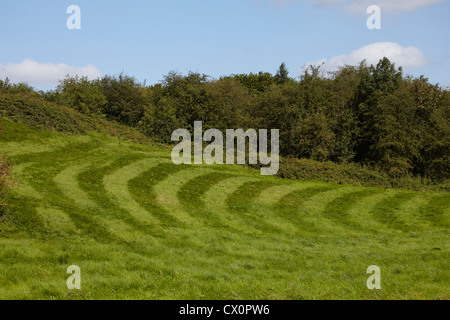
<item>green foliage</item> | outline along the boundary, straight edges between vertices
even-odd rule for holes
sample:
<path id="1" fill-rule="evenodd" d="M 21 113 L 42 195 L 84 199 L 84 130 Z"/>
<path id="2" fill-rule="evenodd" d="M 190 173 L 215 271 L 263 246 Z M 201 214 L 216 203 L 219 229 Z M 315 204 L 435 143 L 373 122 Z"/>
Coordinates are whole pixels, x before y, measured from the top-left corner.
<path id="1" fill-rule="evenodd" d="M 147 102 L 145 95 L 143 86 L 133 77 L 122 74 L 115 76 L 105 76 L 101 79 L 100 84 L 107 102 L 106 103 L 103 108 L 103 112 L 110 120 L 114 120 L 126 125 L 133 126 L 137 126 L 144 113 Z"/>
<path id="2" fill-rule="evenodd" d="M 276 78 L 269 73 L 260 71 L 258 74 L 251 73 L 249 74 L 245 74 L 233 75 L 232 77 L 236 80 L 250 92 L 254 94 L 258 93 L 263 92 L 268 88 L 274 84 L 276 84 Z"/>
<path id="3" fill-rule="evenodd" d="M 389 174 L 394 177 L 399 177 L 407 175 L 413 168 L 413 159 L 420 158 L 420 139 L 418 139 L 420 132 L 418 132 L 417 127 L 410 124 L 414 123 L 414 101 L 412 97 L 405 93 L 403 94 L 389 94 L 381 96 L 378 100 L 378 103 L 374 106 L 373 115 L 374 122 L 372 135 L 374 142 L 371 147 L 371 157 L 377 163 Z"/>
<path id="4" fill-rule="evenodd" d="M 333 102 L 329 106 L 327 116 L 330 120 L 330 125 L 334 134 L 335 139 L 333 144 L 334 148 L 330 151 L 330 160 L 336 163 L 350 162 L 354 160 L 356 153 L 357 140 L 360 133 L 358 125 L 358 118 L 354 110 L 355 99 L 362 76 L 362 65 L 358 67 L 350 66 L 343 67 L 332 75 L 333 80 L 330 84 L 329 97 L 333 97 Z"/>
<path id="5" fill-rule="evenodd" d="M 11 85 L 10 83 L 10 79 L 8 78 L 4 79 L 6 80 L 1 80 L 0 78 L 0 90 L 3 92 L 9 89 Z"/>
<path id="6" fill-rule="evenodd" d="M 152 139 L 166 143 L 170 142 L 171 134 L 176 128 L 186 128 L 192 132 L 194 121 L 202 121 L 204 130 L 215 128 L 222 130 L 230 128 L 280 129 L 281 156 L 342 164 L 351 163 L 376 167 L 390 176 L 393 181 L 413 175 L 422 179 L 431 179 L 440 184 L 450 177 L 449 151 L 450 147 L 450 131 L 449 91 L 432 84 L 424 77 L 415 78 L 403 76 L 402 68 L 398 68 L 385 57 L 375 66 L 362 62 L 357 66 L 345 66 L 334 72 L 324 73 L 320 66 L 309 66 L 298 80 L 290 79 L 285 64 L 281 64 L 275 76 L 264 72 L 234 75 L 213 79 L 203 74 L 190 72 L 186 75 L 175 72 L 168 73 L 160 84 L 148 86 L 137 82 L 135 78 L 121 74 L 117 76 L 105 76 L 101 80 L 89 81 L 85 78 L 66 78 L 56 91 L 42 92 L 38 95 L 25 84 L 13 85 L 7 80 L 0 83 L 0 91 L 9 96 L 1 95 L 0 99 L 7 116 L 25 119 L 36 116 L 31 123 L 44 122 L 47 128 L 55 123 L 66 125 L 55 130 L 70 131 L 72 115 L 63 120 L 61 110 L 55 111 L 56 121 L 42 110 L 57 108 L 55 104 L 63 104 L 87 115 L 88 127 L 102 130 L 99 114 L 105 115 L 107 119 L 135 128 Z M 36 105 L 36 110 L 28 112 L 30 104 Z M 100 121 L 92 121 L 91 116 Z"/>
<path id="7" fill-rule="evenodd" d="M 14 84 L 16 83 L 11 83 L 9 77 L 4 80 L 0 80 L 0 93 L 11 93 L 22 94 L 33 93 L 34 91 L 33 87 L 29 86 L 27 83 L 22 83 Z"/>
<path id="8" fill-rule="evenodd" d="M 251 96 L 246 89 L 239 82 L 232 78 L 224 78 L 217 81 L 211 81 L 206 84 L 206 89 L 209 94 L 209 105 L 210 114 L 208 115 L 209 127 L 213 127 L 223 131 L 230 128 L 252 128 L 257 127 L 256 113 L 253 118 L 248 117 L 248 114 L 251 113 Z"/>
<path id="9" fill-rule="evenodd" d="M 289 73 L 284 62 L 280 65 L 280 66 L 275 76 L 275 81 L 276 79 L 277 84 L 282 84 L 289 80 Z"/>
<path id="10" fill-rule="evenodd" d="M 402 66 L 398 69 L 395 68 L 395 64 L 390 62 L 385 56 L 376 66 L 369 66 L 369 74 L 367 78 L 363 78 L 362 86 L 367 85 L 366 92 L 370 94 L 370 90 L 372 94 L 376 91 L 387 92 L 391 92 L 397 89 L 401 83 L 402 77 Z"/>
<path id="11" fill-rule="evenodd" d="M 67 76 L 66 79 L 62 80 L 57 88 L 60 93 L 59 102 L 62 104 L 72 108 L 85 114 L 97 115 L 101 115 L 104 108 L 108 101 L 103 93 L 103 89 L 99 80 L 95 80 L 89 81 L 87 77 L 79 77 L 77 76 L 73 77 Z M 51 100 L 54 99 L 52 95 L 48 93 L 47 99 Z"/>
<path id="12" fill-rule="evenodd" d="M 163 97 L 158 107 L 151 105 L 146 108 L 144 115 L 140 122 L 138 126 L 141 131 L 146 135 L 152 137 L 157 141 L 165 143 L 171 143 L 171 138 L 172 132 L 180 127 L 179 122 L 176 116 L 176 110 L 169 100 Z"/>
<path id="13" fill-rule="evenodd" d="M 107 102 L 101 111 L 110 121 L 99 116 L 90 94 L 99 95 L 95 82 L 76 84 L 70 94 L 78 102 L 70 107 L 61 105 L 61 92 L 36 93 L 26 85 L 0 81 L 0 114 L 7 134 L 1 138 L 0 152 L 12 156 L 19 187 L 9 188 L 7 214 L 0 214 L 0 296 L 6 299 L 368 299 L 449 299 L 448 288 L 449 199 L 450 92 L 430 84 L 426 78 L 406 78 L 385 59 L 376 66 L 345 67 L 324 77 L 319 67 L 312 67 L 297 81 L 279 82 L 270 74 L 232 76 L 214 80 L 197 73 L 182 75 L 171 72 L 161 84 L 147 87 L 126 76 L 106 77 L 99 82 Z M 282 153 L 293 158 L 281 158 L 279 176 L 304 182 L 260 176 L 259 172 L 236 166 L 176 166 L 170 161 L 170 148 L 153 145 L 131 125 L 158 141 L 166 141 L 175 127 L 190 128 L 195 120 L 204 120 L 204 128 L 280 128 Z M 381 291 L 366 290 L 368 256 L 376 256 L 386 281 Z M 68 264 L 78 264 L 84 273 L 82 290 L 70 291 L 61 275 Z M 9 160 L 0 155 L 0 202 L 4 201 L 11 168 Z M 30 127 L 84 135 L 62 134 Z M 388 187 L 421 191 L 392 190 Z"/>
<path id="14" fill-rule="evenodd" d="M 423 127 L 427 134 L 424 143 L 422 161 L 424 169 L 424 174 L 431 177 L 440 177 L 443 179 L 450 179 L 450 91 L 445 91 L 435 107 L 430 110 L 429 125 Z"/>
<path id="15" fill-rule="evenodd" d="M 210 94 L 207 90 L 207 86 L 206 86 L 208 79 L 206 75 L 190 72 L 187 77 L 175 72 L 171 72 L 165 76 L 162 85 L 162 98 L 156 106 L 160 106 L 163 108 L 173 108 L 177 119 L 179 120 L 179 124 L 188 129 L 193 129 L 194 121 L 204 121 L 206 127 L 212 122 L 208 120 L 212 117 L 210 106 Z"/>
<path id="16" fill-rule="evenodd" d="M 179 299 L 183 300 L 210 299 L 351 299 L 449 299 L 448 249 L 450 218 L 449 213 L 450 195 L 446 193 L 416 192 L 345 185 L 336 176 L 382 183 L 387 174 L 372 174 L 363 168 L 301 160 L 297 168 L 310 177 L 326 177 L 338 183 L 291 181 L 274 177 L 261 176 L 259 172 L 232 165 L 216 166 L 176 166 L 170 160 L 170 149 L 130 143 L 99 134 L 69 135 L 29 128 L 6 120 L 4 126 L 8 143 L 0 143 L 0 153 L 9 153 L 15 161 L 17 185 L 9 192 L 7 213 L 0 217 L 0 298 L 5 299 L 52 299 L 56 300 L 117 299 Z M 382 290 L 367 290 L 367 266 L 375 263 L 382 268 Z M 82 281 L 81 290 L 68 290 L 66 268 L 74 264 L 81 268 Z"/>
<path id="17" fill-rule="evenodd" d="M 0 95 L 0 117 L 24 124 L 30 127 L 60 132 L 68 134 L 84 134 L 90 131 L 94 131 L 106 135 L 133 142 L 150 144 L 152 141 L 149 137 L 139 133 L 136 129 L 101 118 L 96 113 L 94 116 L 82 114 L 72 109 L 47 100 L 41 93 L 13 94 L 7 92 Z M 9 137 L 3 137 L 3 139 L 9 139 Z M 21 128 L 22 132 L 26 127 Z"/>
<path id="18" fill-rule="evenodd" d="M 299 140 L 298 144 L 299 154 L 298 153 L 299 158 L 307 158 L 319 161 L 325 161 L 329 160 L 331 155 L 330 152 L 333 148 L 335 137 L 333 132 L 329 125 L 328 120 L 325 114 L 322 110 L 318 109 L 319 110 L 312 110 L 304 115 L 299 125 L 298 132 Z"/>
<path id="19" fill-rule="evenodd" d="M 82 133 L 86 132 L 86 126 L 80 118 L 80 114 L 70 108 L 59 105 L 53 102 L 49 102 L 34 92 L 21 93 L 17 93 L 13 90 L 0 95 L 0 116 L 38 128 L 70 133 Z"/>
<path id="20" fill-rule="evenodd" d="M 282 85 L 273 85 L 255 98 L 252 99 L 251 108 L 247 114 L 247 118 L 246 123 L 252 124 L 254 128 L 275 128 L 280 130 L 280 144 L 282 147 L 280 151 L 284 155 L 295 154 L 299 154 L 298 134 L 298 130 L 301 119 L 300 109 L 302 105 L 302 99 L 298 85 L 288 82 Z"/>
<path id="21" fill-rule="evenodd" d="M 356 164 L 336 164 L 330 161 L 322 162 L 306 159 L 282 158 L 280 164 L 278 176 L 285 178 L 296 180 L 303 180 L 307 181 L 312 180 L 342 184 L 361 185 L 375 187 L 392 187 L 389 177 L 385 173 Z"/>
<path id="22" fill-rule="evenodd" d="M 397 71 L 394 64 L 390 62 L 387 58 L 383 58 L 377 65 L 368 67 L 364 60 L 360 65 L 361 79 L 356 93 L 354 109 L 358 120 L 359 135 L 356 142 L 356 151 L 355 160 L 362 162 L 373 162 L 371 156 L 371 152 L 376 139 L 374 131 L 376 123 L 375 114 L 376 107 L 379 98 L 386 94 L 393 93 L 400 85 L 402 78 L 402 71 L 400 67 Z"/>
<path id="23" fill-rule="evenodd" d="M 330 161 L 322 162 L 307 159 L 281 158 L 279 171 L 277 175 L 278 177 L 295 180 L 310 181 L 312 180 L 333 183 L 371 187 L 392 188 L 419 191 L 450 192 L 450 184 L 447 182 L 437 183 L 430 179 L 415 176 L 408 174 L 398 177 L 393 177 L 381 169 L 355 163 L 345 163 L 337 164 Z"/>

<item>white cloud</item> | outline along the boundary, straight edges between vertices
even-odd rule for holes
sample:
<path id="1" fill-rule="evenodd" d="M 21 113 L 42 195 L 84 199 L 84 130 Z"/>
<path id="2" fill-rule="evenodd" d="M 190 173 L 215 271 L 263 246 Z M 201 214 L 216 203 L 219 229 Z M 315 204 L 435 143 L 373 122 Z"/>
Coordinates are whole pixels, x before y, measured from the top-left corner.
<path id="1" fill-rule="evenodd" d="M 308 67 L 310 65 L 320 65 L 324 62 L 323 70 L 328 71 L 333 71 L 338 69 L 338 67 L 346 65 L 358 65 L 362 60 L 366 60 L 369 65 L 372 64 L 376 65 L 382 57 L 387 57 L 392 62 L 407 69 L 413 68 L 427 64 L 427 60 L 422 52 L 417 48 L 412 46 L 404 47 L 396 43 L 390 42 L 378 42 L 363 47 L 353 51 L 349 54 L 332 57 L 330 60 L 322 59 L 317 61 L 305 63 L 304 67 Z"/>
<path id="2" fill-rule="evenodd" d="M 423 7 L 440 3 L 450 0 L 310 0 L 315 4 L 321 6 L 341 5 L 345 7 L 349 10 L 353 12 L 365 14 L 367 8 L 371 5 L 377 5 L 381 8 L 382 12 L 388 13 L 392 13 L 406 11 L 410 11 L 418 9 Z"/>
<path id="3" fill-rule="evenodd" d="M 450 0 L 309 0 L 315 5 L 321 7 L 338 6 L 354 13 L 360 13 L 365 14 L 368 7 L 372 5 L 378 5 L 381 9 L 383 13 L 393 13 L 407 11 L 412 11 L 420 8 L 445 2 Z M 276 6 L 280 9 L 283 9 L 289 5 L 298 3 L 298 0 L 268 0 L 269 3 Z M 254 0 L 255 2 L 259 3 L 264 0 Z"/>
<path id="4" fill-rule="evenodd" d="M 13 83 L 25 82 L 31 85 L 42 86 L 54 86 L 68 74 L 72 76 L 78 75 L 81 76 L 86 76 L 91 79 L 101 77 L 101 73 L 97 67 L 93 65 L 87 65 L 83 67 L 76 67 L 65 64 L 40 63 L 31 59 L 26 59 L 19 63 L 9 63 L 5 65 L 0 64 L 0 79 L 4 80 L 7 76 Z"/>

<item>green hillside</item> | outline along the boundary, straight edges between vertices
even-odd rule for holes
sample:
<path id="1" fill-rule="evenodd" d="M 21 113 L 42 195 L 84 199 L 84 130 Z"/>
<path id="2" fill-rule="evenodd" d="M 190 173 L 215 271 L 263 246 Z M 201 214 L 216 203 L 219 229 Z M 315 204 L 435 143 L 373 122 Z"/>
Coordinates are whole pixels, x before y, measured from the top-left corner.
<path id="1" fill-rule="evenodd" d="M 450 197 L 448 193 L 426 193 L 313 182 L 303 182 L 260 176 L 258 171 L 236 166 L 176 166 L 171 163 L 169 148 L 123 141 L 100 133 L 66 134 L 31 128 L 2 118 L 4 136 L 0 137 L 0 153 L 7 153 L 12 160 L 15 183 L 8 196 L 8 208 L 0 216 L 0 299 L 27 299 L 450 299 L 449 245 Z M 382 277 L 382 290 L 368 290 L 366 268 L 371 265 L 380 266 Z M 81 267 L 82 290 L 69 290 L 66 285 L 68 265 Z"/>

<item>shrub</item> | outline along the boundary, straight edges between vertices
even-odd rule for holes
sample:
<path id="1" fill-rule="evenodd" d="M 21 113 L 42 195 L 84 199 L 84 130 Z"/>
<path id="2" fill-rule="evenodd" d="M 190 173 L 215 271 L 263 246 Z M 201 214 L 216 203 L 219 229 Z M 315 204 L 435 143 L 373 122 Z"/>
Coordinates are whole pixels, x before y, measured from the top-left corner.
<path id="1" fill-rule="evenodd" d="M 87 77 L 77 77 L 79 76 L 72 77 L 68 76 L 59 83 L 58 90 L 61 94 L 60 99 L 62 104 L 72 108 L 85 114 L 96 115 L 101 115 L 103 109 L 107 102 L 103 92 L 102 86 L 98 80 L 89 81 Z M 52 98 L 50 93 L 48 98 Z"/>
<path id="2" fill-rule="evenodd" d="M 394 178 L 384 171 L 355 163 L 344 163 L 338 164 L 331 162 L 320 162 L 307 159 L 281 158 L 279 170 L 277 176 L 284 178 L 295 180 L 314 180 L 332 183 L 345 184 L 372 187 L 393 188 L 409 190 L 422 191 L 449 192 L 449 187 L 448 180 L 441 181 L 409 175 L 406 175 L 398 178 Z"/>
<path id="3" fill-rule="evenodd" d="M 131 126 L 136 127 L 144 115 L 145 108 L 147 104 L 145 94 L 144 85 L 140 84 L 135 78 L 122 74 L 115 76 L 105 76 L 101 79 L 100 83 L 106 102 L 102 109 L 103 114 L 105 114 L 109 120 L 114 120 L 120 123 Z"/>
<path id="4" fill-rule="evenodd" d="M 85 125 L 81 119 L 79 113 L 70 108 L 58 105 L 55 103 L 47 101 L 36 93 L 17 94 L 8 92 L 0 95 L 0 117 L 8 118 L 16 122 L 20 122 L 27 125 L 38 128 L 68 133 L 85 133 L 86 129 Z"/>

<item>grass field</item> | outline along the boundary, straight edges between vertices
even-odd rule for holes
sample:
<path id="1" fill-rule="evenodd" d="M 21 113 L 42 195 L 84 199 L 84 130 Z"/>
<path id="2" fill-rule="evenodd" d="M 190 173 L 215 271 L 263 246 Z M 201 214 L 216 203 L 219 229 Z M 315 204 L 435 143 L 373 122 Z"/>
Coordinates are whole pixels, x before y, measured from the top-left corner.
<path id="1" fill-rule="evenodd" d="M 5 134 L 0 140 L 0 153 L 8 153 L 14 162 L 15 186 L 8 198 L 8 211 L 0 217 L 0 299 L 450 299 L 450 194 L 424 193 L 329 184 L 318 182 L 299 182 L 260 176 L 258 171 L 236 166 L 174 166 L 170 159 L 170 150 L 154 146 L 134 144 L 92 133 L 87 135 L 69 135 L 37 130 L 2 119 Z M 66 285 L 68 265 L 81 267 L 82 290 L 69 290 Z M 381 268 L 381 290 L 368 290 L 366 268 L 374 264 Z"/>

